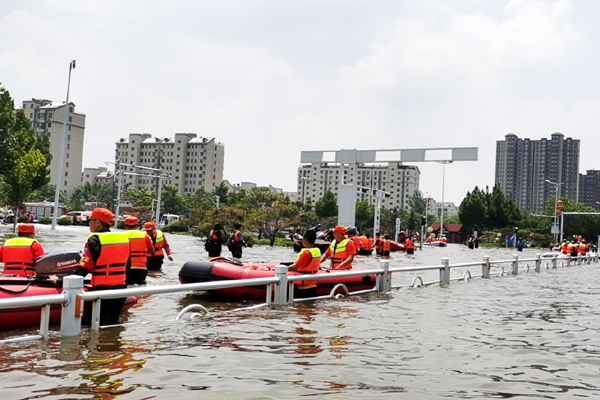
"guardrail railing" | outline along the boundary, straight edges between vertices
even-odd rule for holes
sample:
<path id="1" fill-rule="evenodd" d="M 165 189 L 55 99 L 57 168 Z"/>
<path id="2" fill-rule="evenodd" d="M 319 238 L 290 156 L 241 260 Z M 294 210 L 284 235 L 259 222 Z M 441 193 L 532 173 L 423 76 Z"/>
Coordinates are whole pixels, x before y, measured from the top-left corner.
<path id="1" fill-rule="evenodd" d="M 450 264 L 449 258 L 442 258 L 440 265 L 389 268 L 390 260 L 381 260 L 379 269 L 357 271 L 353 270 L 337 272 L 333 274 L 310 275 L 310 280 L 321 280 L 346 277 L 374 275 L 376 279 L 372 289 L 350 292 L 344 284 L 337 284 L 328 295 L 310 298 L 294 299 L 294 282 L 308 279 L 306 275 L 288 275 L 288 267 L 282 265 L 275 267 L 275 276 L 271 277 L 178 285 L 150 286 L 113 290 L 83 291 L 83 276 L 66 276 L 63 280 L 63 293 L 55 295 L 35 296 L 0 300 L 0 310 L 27 307 L 41 307 L 41 314 L 39 335 L 33 335 L 0 341 L 4 342 L 47 338 L 49 334 L 50 305 L 62 305 L 60 332 L 62 336 L 74 336 L 80 334 L 85 301 L 92 301 L 91 329 L 99 329 L 101 300 L 134 296 L 193 291 L 205 291 L 229 288 L 266 285 L 266 303 L 247 308 L 256 308 L 268 305 L 286 305 L 290 303 L 378 292 L 383 293 L 404 287 L 416 287 L 434 284 L 448 285 L 451 281 L 466 280 L 476 278 L 490 279 L 491 276 L 502 276 L 508 273 L 504 264 L 510 264 L 510 273 L 514 275 L 531 270 L 529 263 L 533 263 L 535 272 L 540 272 L 543 267 L 547 269 L 573 265 L 590 264 L 599 260 L 598 253 L 591 253 L 584 256 L 580 254 L 575 257 L 552 253 L 538 254 L 533 258 L 520 258 L 516 253 L 512 259 L 490 261 L 490 256 L 484 256 L 482 261 Z M 412 281 L 411 285 L 392 285 L 392 274 L 439 270 L 439 280 L 424 282 L 422 277 L 417 275 Z M 481 275 L 473 277 L 470 270 L 465 271 L 461 277 L 450 278 L 451 268 L 463 268 L 481 266 Z M 180 319 L 186 310 L 182 310 L 176 319 Z"/>

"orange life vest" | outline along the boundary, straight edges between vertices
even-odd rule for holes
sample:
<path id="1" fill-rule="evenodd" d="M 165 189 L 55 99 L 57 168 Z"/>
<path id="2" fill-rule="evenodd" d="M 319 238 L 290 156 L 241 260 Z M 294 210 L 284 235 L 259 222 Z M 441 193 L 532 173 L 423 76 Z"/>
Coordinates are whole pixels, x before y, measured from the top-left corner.
<path id="1" fill-rule="evenodd" d="M 129 230 L 122 233 L 129 238 L 130 247 L 131 269 L 146 269 L 147 254 L 146 235 L 145 233 L 138 230 Z"/>
<path id="2" fill-rule="evenodd" d="M 383 251 L 385 252 L 389 252 L 391 248 L 391 241 L 389 239 L 385 239 L 383 242 Z"/>
<path id="3" fill-rule="evenodd" d="M 582 243 L 578 246 L 578 253 L 584 255 L 586 254 L 586 245 Z"/>
<path id="4" fill-rule="evenodd" d="M 381 247 L 382 240 L 381 237 L 377 237 L 375 241 L 375 247 L 377 251 L 379 251 Z"/>
<path id="5" fill-rule="evenodd" d="M 569 254 L 573 252 L 573 246 L 570 242 L 567 246 L 567 253 Z"/>
<path id="6" fill-rule="evenodd" d="M 164 244 L 164 236 L 162 232 L 163 231 L 156 230 L 156 239 L 154 243 L 155 251 L 154 257 L 155 256 L 163 256 L 164 254 L 163 248 Z"/>
<path id="7" fill-rule="evenodd" d="M 218 237 L 214 232 L 214 230 L 211 230 L 209 235 L 211 238 L 214 245 L 219 245 L 219 242 Z"/>
<path id="8" fill-rule="evenodd" d="M 407 238 L 406 241 L 406 248 L 409 249 L 413 249 L 415 248 L 414 245 L 413 241 L 409 238 Z"/>
<path id="9" fill-rule="evenodd" d="M 333 240 L 330 245 L 329 250 L 331 254 L 331 268 L 335 268 L 347 259 L 349 258 L 349 254 L 347 252 L 347 244 L 349 243 L 349 239 L 344 239 L 339 243 L 335 240 Z M 351 264 L 346 264 L 344 268 L 346 269 L 350 269 L 352 268 Z"/>
<path id="10" fill-rule="evenodd" d="M 353 242 L 355 249 L 357 249 L 357 250 L 361 248 L 360 245 L 360 239 L 359 237 L 355 235 L 351 239 Z"/>
<path id="11" fill-rule="evenodd" d="M 4 268 L 3 275 L 17 275 L 22 277 L 35 276 L 35 263 L 31 247 L 35 243 L 39 243 L 35 239 L 23 237 L 11 238 L 5 242 L 3 251 L 4 255 L 3 259 L 5 267 Z"/>
<path id="12" fill-rule="evenodd" d="M 238 230 L 234 232 L 233 236 L 233 240 L 234 244 L 240 247 L 242 247 L 243 246 L 239 239 L 239 234 L 242 233 Z"/>
<path id="13" fill-rule="evenodd" d="M 94 266 L 92 273 L 92 278 L 91 282 L 92 286 L 97 286 L 102 285 L 113 286 L 125 284 L 126 276 L 126 267 L 130 254 L 130 245 L 128 237 L 121 233 L 111 232 L 106 232 L 102 233 L 95 233 L 89 237 L 94 235 L 98 236 L 101 246 L 101 250 L 100 255 Z"/>
<path id="14" fill-rule="evenodd" d="M 298 261 L 304 252 L 308 252 L 311 254 L 312 260 L 308 266 L 304 267 L 299 267 L 297 271 L 304 274 L 315 274 L 319 270 L 321 262 L 321 253 L 319 249 L 315 247 L 316 248 L 306 248 L 302 249 L 296 261 Z M 302 281 L 298 281 L 294 282 L 299 286 L 300 289 L 307 289 L 315 287 L 317 285 L 317 281 L 311 280 L 312 281 L 306 280 Z"/>
<path id="15" fill-rule="evenodd" d="M 428 237 L 426 240 L 427 243 L 429 243 L 433 242 L 433 238 L 432 237 Z"/>
<path id="16" fill-rule="evenodd" d="M 368 245 L 367 250 L 372 251 L 373 249 L 373 239 L 369 238 L 368 239 Z"/>
<path id="17" fill-rule="evenodd" d="M 567 254 L 567 246 L 566 242 L 562 244 L 561 249 L 563 254 Z"/>

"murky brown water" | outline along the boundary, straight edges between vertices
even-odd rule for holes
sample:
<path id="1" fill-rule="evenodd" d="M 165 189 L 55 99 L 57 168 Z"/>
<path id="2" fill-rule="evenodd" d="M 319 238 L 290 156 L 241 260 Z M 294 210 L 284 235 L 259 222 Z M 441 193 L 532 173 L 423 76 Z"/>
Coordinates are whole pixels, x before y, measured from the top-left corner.
<path id="1" fill-rule="evenodd" d="M 226 312 L 250 303 L 217 302 L 201 294 L 160 295 L 143 298 L 123 319 L 133 324 L 92 332 L 86 328 L 81 338 L 58 340 L 56 333 L 50 340 L 0 345 L 0 388 L 3 399 L 148 399 L 153 398 L 277 399 L 327 395 L 331 399 L 366 398 L 442 399 L 453 398 L 470 399 L 515 397 L 552 399 L 593 398 L 600 396 L 600 286 L 597 276 L 600 263 L 484 280 L 476 279 L 469 282 L 453 282 L 447 287 L 405 288 L 385 295 L 377 294 L 279 308 Z M 508 250 L 473 250 L 453 245 L 419 252 L 413 258 L 393 253 L 391 266 L 434 265 L 447 255 L 453 263 L 480 260 L 486 253 L 494 259 L 507 259 L 513 252 Z M 176 284 L 179 266 L 186 260 L 207 258 L 201 243 L 196 238 L 168 235 L 176 262 L 165 262 L 164 271 L 149 279 L 151 285 Z M 39 236 L 46 249 L 81 248 L 89 232 L 83 228 L 61 228 L 53 235 L 44 226 Z M 261 247 L 246 250 L 244 259 L 255 261 L 291 261 L 296 257 L 291 249 Z M 201 303 L 211 310 L 208 318 L 175 322 L 175 316 L 186 304 Z M 357 265 L 361 267 L 378 267 L 376 257 L 363 257 Z M 394 277 L 394 283 L 409 284 L 417 273 Z M 421 274 L 425 280 L 438 279 L 438 273 Z M 480 268 L 472 268 L 473 275 L 480 275 Z M 453 271 L 452 277 L 462 276 L 462 271 Z M 12 333 L 0 333 L 0 338 L 16 335 Z M 533 255 L 535 251 L 524 252 L 523 256 Z"/>

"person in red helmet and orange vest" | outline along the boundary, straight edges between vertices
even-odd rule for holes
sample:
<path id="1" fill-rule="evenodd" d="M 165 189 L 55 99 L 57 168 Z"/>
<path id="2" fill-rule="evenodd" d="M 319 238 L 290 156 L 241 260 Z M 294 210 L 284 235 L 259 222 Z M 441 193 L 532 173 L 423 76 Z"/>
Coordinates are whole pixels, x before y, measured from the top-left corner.
<path id="1" fill-rule="evenodd" d="M 406 243 L 405 241 L 406 247 L 406 254 L 409 255 L 414 254 L 415 248 L 414 243 L 410 236 L 406 238 Z"/>
<path id="2" fill-rule="evenodd" d="M 585 257 L 586 254 L 586 250 L 587 248 L 585 239 L 584 241 L 583 239 L 579 245 L 578 249 L 578 253 Z"/>
<path id="3" fill-rule="evenodd" d="M 315 247 L 316 236 L 316 232 L 312 230 L 307 230 L 304 234 L 302 241 L 303 247 L 296 260 L 288 269 L 290 271 L 296 271 L 303 274 L 316 274 L 320 268 L 321 260 L 321 253 L 319 248 Z M 317 296 L 317 281 L 313 280 L 295 281 L 298 290 L 296 298 L 308 298 Z"/>
<path id="4" fill-rule="evenodd" d="M 125 231 L 123 234 L 129 238 L 130 246 L 130 258 L 127 265 L 126 282 L 127 285 L 136 284 L 146 284 L 147 268 L 147 255 L 153 256 L 155 252 L 154 246 L 152 241 L 146 233 L 139 230 L 137 228 L 139 222 L 137 217 L 127 217 L 125 220 Z"/>
<path id="5" fill-rule="evenodd" d="M 146 222 L 144 225 L 144 229 L 152 241 L 155 251 L 154 255 L 147 255 L 147 270 L 161 270 L 164 258 L 164 254 L 166 251 L 167 256 L 170 261 L 173 261 L 169 245 L 164 235 L 161 230 L 156 230 L 154 222 Z"/>
<path id="6" fill-rule="evenodd" d="M 385 257 L 389 257 L 391 250 L 391 240 L 389 235 L 387 234 L 386 234 L 382 243 L 382 250 L 381 255 Z"/>
<path id="7" fill-rule="evenodd" d="M 375 246 L 376 254 L 379 255 L 381 254 L 381 247 L 383 239 L 381 238 L 380 233 L 376 233 L 375 244 Z"/>
<path id="8" fill-rule="evenodd" d="M 35 227 L 30 224 L 20 224 L 18 227 L 18 237 L 7 240 L 4 245 L 0 247 L 0 262 L 4 263 L 4 269 L 1 275 L 16 275 L 22 277 L 26 277 L 35 276 L 35 260 L 45 254 L 45 253 L 40 243 L 34 239 Z"/>
<path id="9" fill-rule="evenodd" d="M 334 238 L 325 254 L 321 258 L 321 263 L 331 257 L 331 269 L 352 269 L 352 262 L 356 254 L 356 250 L 352 241 L 352 240 L 345 238 L 346 228 L 338 224 L 334 229 Z"/>
<path id="10" fill-rule="evenodd" d="M 110 227 L 114 225 L 114 215 L 110 210 L 103 208 L 94 208 L 89 221 L 89 229 L 92 234 L 88 237 L 80 264 L 69 275 L 77 275 L 85 277 L 90 272 L 92 276 L 90 291 L 121 289 L 126 288 L 126 274 L 127 264 L 130 257 L 130 243 L 128 237 L 121 233 L 110 231 Z M 101 300 L 100 325 L 109 325 L 117 322 L 126 299 L 122 298 Z M 58 280 L 58 276 L 54 275 L 49 278 L 53 283 Z"/>

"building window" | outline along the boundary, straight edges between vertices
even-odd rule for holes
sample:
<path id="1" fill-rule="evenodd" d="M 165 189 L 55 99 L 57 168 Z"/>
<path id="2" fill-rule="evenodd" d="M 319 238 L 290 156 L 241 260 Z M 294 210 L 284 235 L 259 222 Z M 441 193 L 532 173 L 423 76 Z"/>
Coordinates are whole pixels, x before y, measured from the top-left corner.
<path id="1" fill-rule="evenodd" d="M 71 105 L 69 108 L 70 113 L 71 112 L 73 112 L 73 108 Z"/>
<path id="2" fill-rule="evenodd" d="M 62 186 L 67 186 L 67 181 L 64 181 L 64 185 Z"/>
<path id="3" fill-rule="evenodd" d="M 73 117 L 69 116 L 69 122 L 72 122 L 72 118 Z"/>

